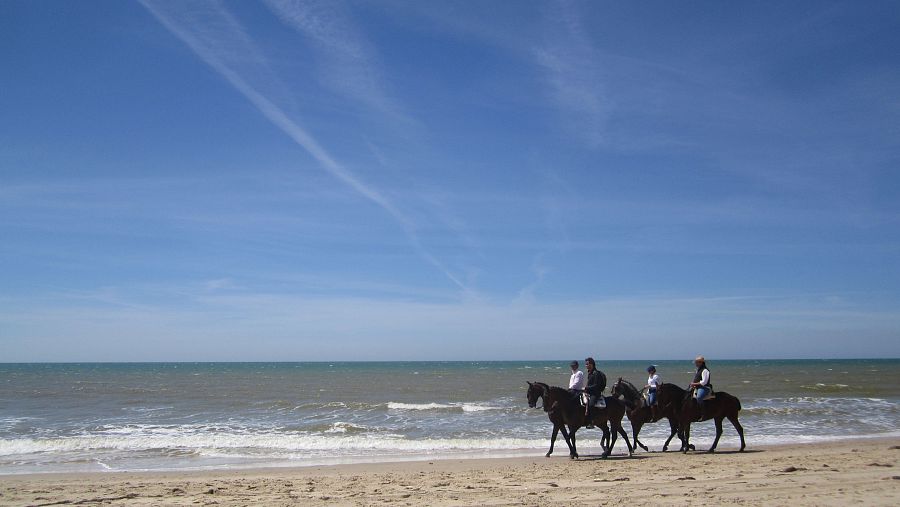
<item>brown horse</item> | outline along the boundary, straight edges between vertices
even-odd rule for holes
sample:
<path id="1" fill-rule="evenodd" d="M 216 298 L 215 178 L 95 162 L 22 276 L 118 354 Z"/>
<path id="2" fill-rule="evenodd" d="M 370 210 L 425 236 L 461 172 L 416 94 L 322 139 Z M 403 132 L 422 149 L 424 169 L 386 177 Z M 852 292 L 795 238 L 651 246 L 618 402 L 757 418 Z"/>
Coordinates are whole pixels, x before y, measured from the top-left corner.
<path id="1" fill-rule="evenodd" d="M 668 420 L 670 428 L 670 434 L 663 447 L 663 452 L 667 451 L 670 442 L 678 431 L 678 423 L 681 406 L 687 392 L 674 384 L 662 384 L 659 388 L 657 394 L 657 408 L 655 419 L 650 407 L 644 406 L 641 393 L 634 385 L 620 377 L 612 386 L 612 395 L 616 397 L 622 396 L 627 409 L 627 414 L 632 427 L 635 448 L 639 446 L 649 452 L 648 447 L 641 442 L 638 437 L 640 430 L 644 424 L 658 422 L 664 418 Z"/>
<path id="2" fill-rule="evenodd" d="M 692 391 L 687 391 L 683 400 L 679 416 L 679 427 L 681 431 L 682 445 L 681 451 L 686 453 L 689 449 L 690 427 L 693 422 L 702 421 L 713 419 L 715 424 L 716 434 L 714 442 L 708 452 L 714 453 L 723 431 L 722 424 L 723 419 L 727 418 L 735 428 L 739 435 L 741 444 L 740 451 L 744 451 L 745 447 L 744 430 L 738 419 L 738 414 L 742 407 L 738 398 L 725 392 L 715 392 L 715 398 L 703 401 L 702 419 L 700 415 L 700 408 L 696 400 L 692 398 Z"/>
<path id="3" fill-rule="evenodd" d="M 592 411 L 591 421 L 585 421 L 584 408 L 568 390 L 560 387 L 552 387 L 546 384 L 538 382 L 528 382 L 529 387 L 527 393 L 529 407 L 536 408 L 538 398 L 542 400 L 544 408 L 554 425 L 553 434 L 551 438 L 551 447 L 546 456 L 551 455 L 557 431 L 562 431 L 570 450 L 570 458 L 578 457 L 575 434 L 578 430 L 589 422 L 603 431 L 603 438 L 600 443 L 604 450 L 601 457 L 606 458 L 611 454 L 619 434 L 624 438 L 629 452 L 630 457 L 633 453 L 633 449 L 627 435 L 622 427 L 621 422 L 625 414 L 625 405 L 615 397 L 605 397 L 606 409 L 596 409 Z M 564 426 L 568 426 L 568 436 L 566 432 Z M 604 442 L 609 442 L 608 447 Z"/>

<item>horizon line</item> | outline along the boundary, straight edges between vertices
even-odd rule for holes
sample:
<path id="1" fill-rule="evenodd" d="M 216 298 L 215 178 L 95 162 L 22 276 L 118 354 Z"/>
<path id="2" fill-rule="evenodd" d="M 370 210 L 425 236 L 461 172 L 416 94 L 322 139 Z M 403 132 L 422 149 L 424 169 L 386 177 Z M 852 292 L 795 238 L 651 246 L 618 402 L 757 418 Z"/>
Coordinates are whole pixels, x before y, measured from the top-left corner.
<path id="1" fill-rule="evenodd" d="M 388 360 L 378 359 L 376 360 L 275 360 L 268 361 L 264 360 L 241 361 L 237 360 L 221 360 L 199 361 L 179 360 L 173 361 L 159 360 L 137 361 L 0 361 L 0 366 L 13 365 L 101 365 L 124 364 L 183 364 L 187 365 L 208 364 L 326 364 L 347 363 L 351 364 L 392 363 L 422 363 L 431 364 L 454 363 L 495 363 L 499 362 L 512 363 L 543 362 L 553 362 L 568 363 L 573 359 L 469 359 L 423 360 L 408 359 L 400 360 Z M 899 361 L 900 357 L 829 357 L 759 358 L 733 358 L 726 358 L 714 359 L 708 362 L 761 361 L 870 361 L 874 360 L 893 361 Z M 636 359 L 603 359 L 596 362 L 645 362 L 654 360 Z M 656 362 L 691 362 L 693 359 L 657 359 Z"/>

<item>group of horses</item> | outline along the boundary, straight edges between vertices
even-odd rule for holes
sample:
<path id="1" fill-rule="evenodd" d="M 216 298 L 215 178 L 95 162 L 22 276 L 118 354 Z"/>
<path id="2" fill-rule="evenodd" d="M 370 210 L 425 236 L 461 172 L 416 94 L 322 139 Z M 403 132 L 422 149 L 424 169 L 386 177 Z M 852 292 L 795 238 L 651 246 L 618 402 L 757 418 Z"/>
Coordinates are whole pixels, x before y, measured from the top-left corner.
<path id="1" fill-rule="evenodd" d="M 666 419 L 671 429 L 662 451 L 667 451 L 672 438 L 677 434 L 681 442 L 681 452 L 696 449 L 690 442 L 690 429 L 693 422 L 714 420 L 717 436 L 708 452 L 715 451 L 723 431 L 722 423 L 726 418 L 732 423 L 740 437 L 740 452 L 745 450 L 744 431 L 737 417 L 742 405 L 737 398 L 725 392 L 716 392 L 714 398 L 704 401 L 702 414 L 690 391 L 669 383 L 662 384 L 657 391 L 657 403 L 654 411 L 645 403 L 640 389 L 620 377 L 611 388 L 612 396 L 605 397 L 606 408 L 593 408 L 589 420 L 585 417 L 585 407 L 568 389 L 552 386 L 539 382 L 528 382 L 527 398 L 529 407 L 536 408 L 539 399 L 553 426 L 548 457 L 552 454 L 557 436 L 561 431 L 573 459 L 578 457 L 575 434 L 583 426 L 595 426 L 603 431 L 601 445 L 603 449 L 602 458 L 606 458 L 611 454 L 619 434 L 624 438 L 630 457 L 638 445 L 646 451 L 650 450 L 637 438 L 643 425 Z M 634 448 L 621 424 L 626 413 L 631 423 L 634 443 Z"/>

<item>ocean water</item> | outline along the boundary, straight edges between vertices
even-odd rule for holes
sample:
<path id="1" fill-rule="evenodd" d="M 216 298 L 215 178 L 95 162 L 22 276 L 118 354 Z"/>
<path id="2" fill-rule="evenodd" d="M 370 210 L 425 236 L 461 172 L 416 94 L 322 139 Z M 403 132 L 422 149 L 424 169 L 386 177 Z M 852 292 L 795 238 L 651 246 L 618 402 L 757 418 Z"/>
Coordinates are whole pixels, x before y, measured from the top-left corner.
<path id="1" fill-rule="evenodd" d="M 308 465 L 450 457 L 540 455 L 547 450 L 550 426 L 544 411 L 526 407 L 526 380 L 566 386 L 569 374 L 566 360 L 519 362 L 56 364 L 0 364 L 0 474 L 72 471 L 169 470 Z M 739 397 L 748 446 L 879 436 L 900 436 L 900 360 L 710 361 L 714 386 Z M 612 382 L 619 376 L 643 386 L 646 362 L 612 361 L 598 364 Z M 657 362 L 663 380 L 685 386 L 693 376 L 691 361 Z M 642 441 L 658 451 L 668 433 L 666 423 L 645 426 L 641 433 Z M 693 426 L 691 442 L 706 448 L 714 434 L 711 421 Z M 599 452 L 599 430 L 581 430 L 581 452 Z M 736 434 L 726 421 L 721 449 L 738 446 Z M 621 439 L 615 452 L 626 452 Z M 560 439 L 558 453 L 567 451 Z"/>

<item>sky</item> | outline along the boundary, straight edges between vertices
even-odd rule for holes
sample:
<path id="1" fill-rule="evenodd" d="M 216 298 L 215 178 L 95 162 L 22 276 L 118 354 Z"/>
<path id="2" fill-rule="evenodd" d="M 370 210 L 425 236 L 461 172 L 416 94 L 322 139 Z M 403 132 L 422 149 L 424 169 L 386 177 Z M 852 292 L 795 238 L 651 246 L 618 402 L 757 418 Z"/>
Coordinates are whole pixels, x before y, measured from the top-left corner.
<path id="1" fill-rule="evenodd" d="M 84 2 L 4 0 L 0 13 L 0 361 L 220 361 L 565 359 L 590 355 L 601 359 L 756 358 L 900 357 L 900 2 L 468 2 L 440 1 Z"/>

